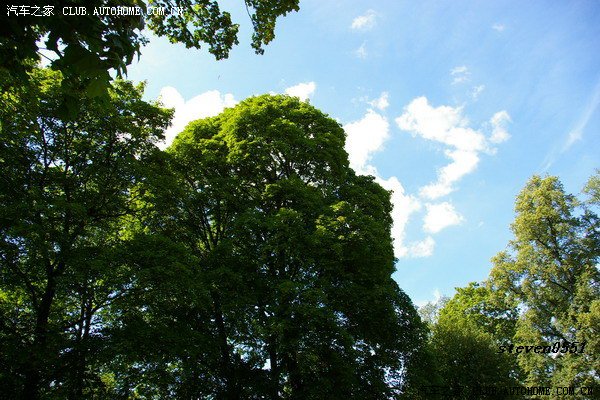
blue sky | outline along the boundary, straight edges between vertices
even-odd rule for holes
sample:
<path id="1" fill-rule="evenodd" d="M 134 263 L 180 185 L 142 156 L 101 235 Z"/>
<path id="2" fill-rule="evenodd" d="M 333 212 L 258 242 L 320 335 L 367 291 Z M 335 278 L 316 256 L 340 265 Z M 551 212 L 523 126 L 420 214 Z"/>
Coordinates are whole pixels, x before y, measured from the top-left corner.
<path id="1" fill-rule="evenodd" d="M 176 108 L 176 118 L 168 136 L 174 135 L 190 120 L 213 115 L 249 96 L 272 92 L 296 94 L 339 121 L 349 135 L 346 146 L 356 172 L 373 174 L 384 187 L 394 190 L 394 230 L 397 270 L 393 277 L 418 305 L 441 294 L 452 295 L 455 288 L 484 279 L 490 270 L 490 258 L 508 245 L 515 196 L 533 174 L 559 175 L 568 192 L 577 193 L 600 162 L 600 3 L 596 1 L 384 1 L 301 0 L 301 10 L 277 21 L 276 37 L 263 56 L 255 55 L 250 47 L 251 26 L 242 1 L 222 1 L 222 5 L 240 25 L 240 45 L 233 49 L 229 59 L 217 62 L 204 50 L 191 50 L 151 36 L 138 62 L 129 68 L 128 79 L 148 81 L 146 96 Z"/>

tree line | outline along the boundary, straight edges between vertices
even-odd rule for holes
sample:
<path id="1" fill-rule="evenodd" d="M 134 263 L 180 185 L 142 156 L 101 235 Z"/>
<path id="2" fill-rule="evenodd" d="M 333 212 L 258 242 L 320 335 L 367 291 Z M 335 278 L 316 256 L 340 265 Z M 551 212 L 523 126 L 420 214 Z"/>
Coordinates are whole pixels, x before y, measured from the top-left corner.
<path id="1" fill-rule="evenodd" d="M 308 104 L 287 96 L 261 96 L 249 99 L 217 117 L 192 122 L 163 153 L 154 144 L 168 125 L 172 112 L 142 100 L 142 86 L 119 80 L 110 89 L 110 103 L 97 102 L 82 95 L 77 118 L 64 120 L 60 115 L 61 73 L 35 69 L 28 84 L 3 93 L 0 118 L 2 126 L 0 207 L 2 240 L 0 246 L 0 384 L 9 397 L 36 398 L 388 398 L 401 393 L 407 369 L 426 332 L 411 302 L 391 277 L 395 264 L 391 239 L 390 194 L 368 177 L 356 176 L 349 166 L 341 125 Z"/>
<path id="2" fill-rule="evenodd" d="M 597 388 L 600 381 L 600 279 L 599 267 L 600 245 L 600 222 L 598 216 L 600 201 L 600 170 L 588 180 L 579 198 L 567 193 L 557 176 L 532 177 L 517 197 L 515 205 L 516 216 L 511 228 L 514 235 L 507 248 L 492 259 L 492 266 L 488 279 L 458 289 L 452 298 L 443 298 L 420 309 L 421 317 L 428 323 L 430 332 L 426 347 L 430 362 L 436 366 L 433 381 L 440 385 L 465 388 L 465 394 L 456 398 L 470 398 L 466 393 L 479 386 L 506 387 L 521 385 L 552 387 L 552 398 L 562 397 L 553 389 L 558 387 Z M 594 398 L 593 393 L 588 396 L 577 392 L 581 398 Z"/>
<path id="3" fill-rule="evenodd" d="M 27 83 L 14 86 L 0 96 L 0 164 L 0 385 L 8 398 L 200 398 L 207 399 L 434 398 L 422 391 L 429 385 L 463 389 L 464 397 L 480 386 L 506 387 L 511 385 L 590 386 L 598 384 L 598 363 L 600 294 L 598 283 L 600 173 L 590 179 L 580 199 L 566 193 L 558 178 L 533 176 L 516 199 L 513 241 L 493 259 L 489 279 L 457 290 L 455 297 L 417 310 L 391 277 L 394 269 L 390 194 L 367 176 L 357 176 L 350 167 L 344 147 L 345 134 L 339 123 L 296 97 L 267 95 L 250 98 L 216 117 L 191 122 L 165 152 L 156 147 L 172 116 L 172 111 L 142 100 L 143 86 L 117 79 L 110 87 L 110 102 L 97 102 L 82 93 L 76 118 L 65 118 L 61 111 L 63 79 L 59 71 L 34 68 Z M 501 349 L 552 345 L 556 342 L 585 344 L 584 352 L 531 352 L 519 355 Z"/>
<path id="4" fill-rule="evenodd" d="M 345 134 L 338 123 L 308 104 L 287 96 L 258 96 L 246 100 L 218 116 L 191 123 L 164 152 L 156 147 L 174 112 L 142 99 L 144 86 L 109 77 L 109 69 L 123 74 L 144 41 L 139 28 L 146 22 L 156 33 L 195 48 L 205 42 L 216 58 L 225 58 L 237 39 L 237 26 L 216 2 L 177 1 L 148 3 L 155 6 L 184 7 L 187 13 L 150 19 L 80 18 L 0 18 L 0 238 L 0 398 L 47 399 L 239 399 L 436 398 L 424 389 L 433 386 L 450 388 L 443 398 L 470 398 L 477 387 L 532 385 L 593 386 L 600 381 L 598 364 L 600 293 L 598 282 L 600 174 L 593 175 L 579 198 L 566 193 L 557 177 L 532 177 L 516 200 L 513 241 L 493 259 L 489 279 L 458 289 L 454 297 L 417 310 L 391 276 L 395 267 L 391 237 L 390 194 L 367 176 L 358 176 L 350 169 L 344 147 Z M 297 0 L 281 2 L 245 1 L 254 28 L 253 47 L 258 52 L 273 38 L 276 18 L 299 8 Z M 549 346 L 556 342 L 586 344 L 583 353 L 510 353 L 501 349 L 523 346 Z M 58 56 L 47 70 L 35 67 L 41 41 Z M 477 398 L 505 398 L 496 394 L 480 394 Z M 110 6 L 103 0 L 86 6 Z M 121 5 L 146 7 L 140 2 L 131 2 Z"/>

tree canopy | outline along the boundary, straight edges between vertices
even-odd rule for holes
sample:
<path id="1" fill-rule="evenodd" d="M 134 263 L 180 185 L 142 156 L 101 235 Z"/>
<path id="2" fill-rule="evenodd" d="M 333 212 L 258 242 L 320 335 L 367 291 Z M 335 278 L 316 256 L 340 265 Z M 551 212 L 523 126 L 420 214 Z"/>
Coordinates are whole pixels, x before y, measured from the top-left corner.
<path id="1" fill-rule="evenodd" d="M 593 196 L 585 205 L 574 196 L 566 193 L 558 178 L 534 176 L 518 196 L 515 207 L 516 217 L 512 227 L 515 237 L 509 244 L 509 250 L 499 253 L 494 259 L 490 279 L 491 289 L 500 296 L 506 296 L 518 303 L 520 317 L 517 322 L 514 340 L 520 343 L 552 343 L 558 341 L 581 344 L 586 343 L 587 351 L 581 354 L 559 354 L 557 358 L 549 354 L 538 354 L 519 358 L 519 363 L 526 373 L 528 382 L 563 385 L 595 385 L 600 380 L 598 358 L 593 355 L 598 353 L 600 290 L 600 273 L 598 269 L 600 254 L 600 227 L 598 217 L 591 208 L 599 204 Z M 590 179 L 586 191 L 593 194 L 598 175 Z"/>
<path id="2" fill-rule="evenodd" d="M 196 268 L 207 278 L 216 348 L 221 349 L 216 362 L 225 378 L 222 390 L 226 397 L 311 398 L 391 398 L 402 393 L 402 368 L 419 346 L 420 323 L 411 302 L 390 277 L 394 269 L 389 194 L 369 178 L 356 176 L 348 165 L 347 155 L 343 149 L 344 133 L 339 124 L 308 104 L 287 96 L 260 96 L 245 101 L 217 117 L 193 122 L 176 139 L 168 151 L 173 167 L 173 181 L 184 193 L 171 207 L 171 211 L 156 213 L 152 222 L 176 237 L 201 261 Z M 164 199 L 163 187 L 150 190 L 152 198 Z"/>
<path id="3" fill-rule="evenodd" d="M 159 36 L 166 36 L 171 42 L 184 44 L 187 48 L 199 48 L 205 44 L 209 52 L 219 59 L 227 58 L 232 47 L 238 44 L 238 34 L 239 24 L 233 22 L 230 13 L 221 9 L 218 0 L 151 0 L 147 3 L 139 0 L 125 0 L 117 4 L 105 0 L 83 1 L 77 0 L 66 3 L 57 1 L 46 1 L 43 6 L 29 5 L 7 7 L 7 12 L 0 15 L 0 72 L 8 73 L 20 80 L 27 79 L 28 73 L 40 57 L 40 49 L 46 49 L 54 53 L 57 58 L 51 62 L 52 68 L 62 72 L 65 79 L 63 85 L 71 89 L 69 94 L 71 110 L 75 108 L 78 94 L 73 91 L 82 86 L 91 97 L 105 95 L 110 79 L 109 71 L 115 71 L 119 77 L 124 74 L 136 55 L 140 56 L 140 48 L 148 41 L 141 32 L 146 27 Z M 299 0 L 243 0 L 253 27 L 252 46 L 257 53 L 262 54 L 265 46 L 274 39 L 276 19 L 290 12 L 299 10 Z M 3 89 L 11 81 L 6 81 L 2 85 Z"/>

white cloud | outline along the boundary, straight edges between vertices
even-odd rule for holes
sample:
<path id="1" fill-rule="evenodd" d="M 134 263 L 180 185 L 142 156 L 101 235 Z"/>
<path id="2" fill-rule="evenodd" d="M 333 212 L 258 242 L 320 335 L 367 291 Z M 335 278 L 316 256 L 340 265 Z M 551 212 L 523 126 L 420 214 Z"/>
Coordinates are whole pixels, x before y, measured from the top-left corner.
<path id="1" fill-rule="evenodd" d="M 436 204 L 426 204 L 426 214 L 423 227 L 424 231 L 431 233 L 437 233 L 450 226 L 459 224 L 463 221 L 463 217 L 457 213 L 453 205 L 447 202 Z"/>
<path id="2" fill-rule="evenodd" d="M 417 258 L 427 257 L 432 256 L 435 245 L 435 240 L 431 236 L 427 236 L 424 240 L 416 242 L 411 243 L 408 249 L 408 254 L 410 257 Z"/>
<path id="3" fill-rule="evenodd" d="M 404 244 L 405 238 L 405 232 L 410 216 L 421 208 L 421 204 L 417 198 L 406 193 L 404 188 L 396 177 L 391 177 L 386 179 L 376 176 L 376 180 L 384 189 L 392 191 L 391 202 L 393 206 L 392 215 L 393 222 L 391 234 L 394 239 L 394 251 L 396 257 L 414 256 L 417 252 L 419 257 L 423 257 L 431 255 L 433 250 L 433 243 L 429 244 L 426 248 L 431 250 L 426 255 L 425 245 L 419 246 L 412 246 L 408 247 Z"/>
<path id="4" fill-rule="evenodd" d="M 430 106 L 426 97 L 420 97 L 415 99 L 405 108 L 404 113 L 399 117 L 395 119 L 400 129 L 411 132 L 414 136 L 419 135 L 426 139 L 440 142 L 460 150 L 471 151 L 479 151 L 485 149 L 485 137 L 480 133 L 468 127 L 469 122 L 466 118 L 462 116 L 462 107 L 440 106 L 436 108 Z"/>
<path id="5" fill-rule="evenodd" d="M 162 88 L 159 95 L 159 99 L 165 107 L 174 108 L 175 112 L 171 125 L 165 132 L 165 142 L 160 144 L 159 147 L 164 148 L 168 147 L 176 135 L 182 131 L 188 123 L 194 120 L 214 116 L 222 112 L 224 108 L 234 106 L 237 102 L 232 94 L 222 94 L 216 90 L 206 92 L 194 97 L 186 102 L 179 92 L 173 87 L 168 86 Z"/>
<path id="6" fill-rule="evenodd" d="M 356 30 L 369 30 L 375 27 L 377 14 L 374 10 L 370 9 L 363 15 L 357 17 L 353 20 L 351 25 L 351 29 Z"/>
<path id="7" fill-rule="evenodd" d="M 394 120 L 400 128 L 422 138 L 443 144 L 446 148 L 444 152 L 450 163 L 439 169 L 436 181 L 419 189 L 420 198 L 435 199 L 446 195 L 455 190 L 455 184 L 463 177 L 476 169 L 482 152 L 493 152 L 492 144 L 508 139 L 508 134 L 504 126 L 511 118 L 505 110 L 497 113 L 489 120 L 493 130 L 489 140 L 481 131 L 470 128 L 468 119 L 464 117 L 462 107 L 441 106 L 432 107 L 424 96 L 415 99 L 406 106 L 403 114 Z M 426 204 L 426 214 L 423 220 L 423 230 L 428 234 L 423 240 L 406 243 L 406 228 L 411 216 L 422 208 L 421 200 L 417 196 L 407 193 L 397 177 L 382 178 L 372 163 L 372 154 L 382 150 L 390 136 L 389 123 L 385 117 L 370 108 L 361 120 L 344 125 L 347 134 L 346 149 L 349 154 L 350 165 L 357 173 L 374 175 L 377 182 L 392 193 L 391 201 L 394 207 L 392 214 L 393 222 L 392 232 L 396 257 L 427 257 L 432 255 L 435 247 L 435 241 L 431 236 L 450 226 L 461 223 L 464 219 L 449 202 Z M 368 103 L 375 108 L 384 109 L 389 105 L 388 94 L 384 92 L 379 98 Z M 467 68 L 457 67 L 459 72 L 464 72 Z"/>
<path id="8" fill-rule="evenodd" d="M 386 92 L 382 92 L 379 98 L 373 100 L 369 102 L 371 106 L 383 111 L 384 110 L 389 106 L 389 100 L 388 102 L 389 94 Z"/>
<path id="9" fill-rule="evenodd" d="M 359 174 L 373 175 L 378 183 L 387 190 L 392 190 L 391 201 L 394 207 L 392 212 L 393 224 L 391 233 L 394 240 L 395 257 L 428 257 L 432 255 L 435 247 L 433 235 L 450 226 L 460 224 L 464 219 L 449 202 L 427 203 L 425 215 L 423 219 L 423 231 L 428 234 L 420 241 L 406 242 L 406 229 L 412 215 L 422 209 L 422 200 L 417 196 L 407 192 L 396 176 L 383 179 L 372 162 L 372 155 L 383 149 L 386 141 L 390 138 L 390 128 L 387 118 L 373 109 L 383 110 L 389 106 L 388 94 L 384 91 L 379 98 L 367 102 L 374 108 L 368 110 L 362 119 L 343 125 L 347 135 L 346 145 L 351 167 Z M 441 106 L 432 107 L 424 96 L 415 99 L 405 107 L 404 113 L 395 120 L 400 129 L 410 132 L 414 137 L 419 136 L 425 139 L 440 143 L 446 147 L 444 153 L 452 161 L 438 170 L 438 176 L 436 181 L 419 189 L 420 198 L 434 199 L 447 195 L 455 189 L 455 184 L 464 176 L 476 169 L 482 152 L 494 152 L 492 137 L 499 139 L 506 131 L 503 125 L 511 119 L 506 111 L 499 111 L 489 120 L 493 130 L 489 140 L 481 131 L 470 128 L 468 119 L 464 117 L 462 107 Z M 467 67 L 457 67 L 459 72 L 465 72 Z"/>
<path id="10" fill-rule="evenodd" d="M 470 72 L 467 66 L 463 65 L 464 66 L 458 66 L 453 68 L 450 72 L 450 74 L 453 78 L 453 80 L 452 84 L 457 84 L 466 82 L 469 80 Z"/>
<path id="11" fill-rule="evenodd" d="M 469 81 L 469 79 L 467 75 L 462 75 L 464 76 L 458 76 L 453 78 L 452 84 L 454 85 L 467 82 Z"/>
<path id="12" fill-rule="evenodd" d="M 460 150 L 446 150 L 445 154 L 453 161 L 438 171 L 438 177 L 437 181 L 428 185 L 424 186 L 419 190 L 419 194 L 423 197 L 430 199 L 436 199 L 447 195 L 455 190 L 453 184 L 458 181 L 464 176 L 475 170 L 479 161 L 479 157 L 476 152 Z"/>
<path id="13" fill-rule="evenodd" d="M 368 53 L 366 47 L 366 43 L 363 43 L 359 48 L 354 51 L 355 56 L 359 58 L 364 59 L 367 57 Z"/>
<path id="14" fill-rule="evenodd" d="M 494 114 L 490 121 L 493 128 L 492 133 L 489 139 L 491 143 L 497 144 L 501 143 L 509 139 L 510 135 L 505 127 L 506 123 L 511 122 L 510 116 L 504 109 Z"/>
<path id="15" fill-rule="evenodd" d="M 44 49 L 40 49 L 38 50 L 39 58 L 39 65 L 41 68 L 45 68 L 51 65 L 53 61 L 55 61 L 57 58 L 56 54 L 50 51 Z"/>
<path id="16" fill-rule="evenodd" d="M 350 165 L 358 174 L 376 174 L 375 168 L 369 164 L 372 154 L 382 150 L 384 143 L 389 137 L 389 123 L 385 117 L 372 110 L 368 110 L 367 114 L 361 120 L 347 124 L 344 127 L 347 136 L 345 148 L 349 155 Z"/>
<path id="17" fill-rule="evenodd" d="M 400 129 L 410 132 L 414 136 L 420 136 L 426 139 L 441 143 L 449 147 L 445 150 L 445 154 L 452 162 L 438 170 L 438 176 L 437 181 L 421 188 L 420 196 L 430 199 L 435 199 L 446 195 L 454 190 L 454 184 L 464 176 L 475 170 L 479 161 L 479 152 L 494 152 L 484 134 L 479 131 L 469 127 L 469 121 L 462 114 L 462 107 L 439 106 L 435 108 L 430 105 L 425 97 L 420 97 L 415 99 L 405 107 L 404 112 L 400 117 L 396 118 L 396 122 Z M 496 139 L 500 140 L 502 135 L 509 135 L 502 126 L 509 118 L 508 113 L 503 111 L 493 115 L 492 120 L 497 124 L 492 123 L 496 132 Z"/>
<path id="18" fill-rule="evenodd" d="M 350 165 L 358 174 L 375 176 L 377 182 L 387 190 L 392 190 L 391 201 L 394 207 L 392 212 L 393 224 L 391 231 L 394 241 L 395 257 L 403 257 L 409 255 L 409 249 L 404 245 L 405 229 L 411 214 L 420 209 L 421 205 L 417 198 L 406 193 L 404 188 L 396 176 L 385 179 L 379 176 L 377 169 L 370 162 L 373 154 L 383 149 L 385 141 L 389 138 L 389 123 L 385 117 L 372 110 L 368 110 L 366 114 L 361 120 L 344 125 L 344 129 L 347 135 L 345 148 L 349 155 Z"/>
<path id="19" fill-rule="evenodd" d="M 504 25 L 500 23 L 494 23 L 496 24 L 492 25 L 492 29 L 497 30 L 495 31 L 501 32 L 505 30 L 505 25 Z"/>
<path id="20" fill-rule="evenodd" d="M 294 86 L 285 89 L 285 93 L 291 96 L 298 97 L 300 100 L 305 101 L 311 97 L 314 93 L 316 89 L 316 85 L 315 82 L 308 82 L 304 83 L 300 83 Z"/>

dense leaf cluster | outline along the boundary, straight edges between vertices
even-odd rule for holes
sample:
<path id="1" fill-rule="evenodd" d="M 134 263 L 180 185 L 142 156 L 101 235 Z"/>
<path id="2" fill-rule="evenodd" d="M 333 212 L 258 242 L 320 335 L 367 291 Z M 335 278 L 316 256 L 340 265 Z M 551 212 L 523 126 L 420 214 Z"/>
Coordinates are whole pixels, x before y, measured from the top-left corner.
<path id="1" fill-rule="evenodd" d="M 40 49 L 52 52 L 51 68 L 62 72 L 64 77 L 63 86 L 68 89 L 65 93 L 68 100 L 62 105 L 68 108 L 65 115 L 74 116 L 78 106 L 77 100 L 82 88 L 89 97 L 106 97 L 110 79 L 109 71 L 114 71 L 119 77 L 126 72 L 134 57 L 140 54 L 140 47 L 148 42 L 142 33 L 145 25 L 158 36 L 166 36 L 172 43 L 182 43 L 188 48 L 199 48 L 204 45 L 208 45 L 208 51 L 218 59 L 227 58 L 232 47 L 238 44 L 238 24 L 232 21 L 230 13 L 222 10 L 217 0 L 124 0 L 117 3 L 105 0 L 82 1 L 78 0 L 65 1 L 49 0 L 43 3 L 43 7 L 49 7 L 52 11 L 49 15 L 39 16 L 35 11 L 40 5 L 25 3 L 23 12 L 20 5 L 11 12 L 10 6 L 0 14 L 0 72 L 10 74 L 15 79 L 26 80 L 31 69 L 41 56 L 48 57 Z M 290 12 L 299 10 L 299 0 L 245 0 L 245 5 L 253 26 L 252 46 L 259 55 L 264 52 L 263 46 L 271 42 L 275 36 L 275 25 L 277 18 Z M 3 81 L 0 85 L 3 90 L 10 85 Z M 82 8 L 86 12 L 78 11 L 78 15 L 68 15 Z M 130 10 L 124 14 L 118 10 Z M 164 10 L 156 13 L 151 10 Z"/>

